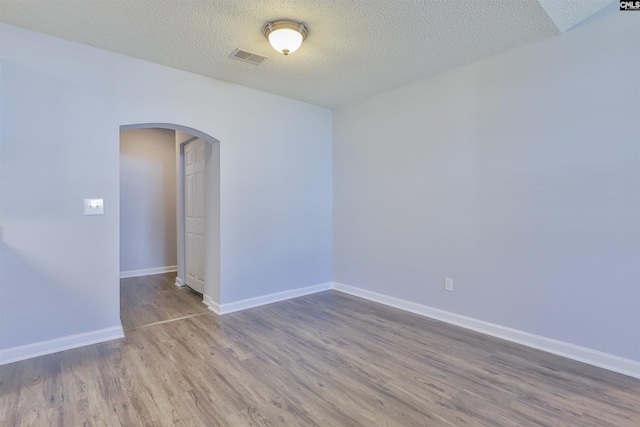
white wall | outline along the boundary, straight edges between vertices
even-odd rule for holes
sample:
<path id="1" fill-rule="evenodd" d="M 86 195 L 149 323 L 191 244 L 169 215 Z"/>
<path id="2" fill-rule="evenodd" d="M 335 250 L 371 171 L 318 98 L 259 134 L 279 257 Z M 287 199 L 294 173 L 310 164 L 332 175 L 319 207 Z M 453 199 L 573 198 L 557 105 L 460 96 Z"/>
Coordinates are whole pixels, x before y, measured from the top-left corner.
<path id="1" fill-rule="evenodd" d="M 120 131 L 120 271 L 124 272 L 177 266 L 176 174 L 175 131 L 164 129 L 132 129 Z"/>
<path id="2" fill-rule="evenodd" d="M 119 126 L 143 123 L 173 123 L 199 130 L 220 140 L 221 301 L 230 302 L 331 281 L 332 112 L 326 109 L 249 89 L 1 24 L 0 118 L 1 122 L 0 213 L 2 232 L 0 286 L 0 350 L 119 326 Z M 87 197 L 105 199 L 105 216 L 82 216 L 82 200 Z"/>
<path id="3" fill-rule="evenodd" d="M 640 14 L 616 13 L 546 41 L 529 45 L 334 111 L 334 281 L 633 360 L 640 361 L 640 50 Z M 444 277 L 454 278 L 454 292 L 443 291 Z"/>

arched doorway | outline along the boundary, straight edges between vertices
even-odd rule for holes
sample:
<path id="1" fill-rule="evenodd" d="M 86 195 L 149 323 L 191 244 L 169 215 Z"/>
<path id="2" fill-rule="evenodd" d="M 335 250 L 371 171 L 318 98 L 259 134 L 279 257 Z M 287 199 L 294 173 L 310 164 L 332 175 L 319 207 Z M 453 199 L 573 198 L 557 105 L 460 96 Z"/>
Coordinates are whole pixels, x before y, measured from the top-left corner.
<path id="1" fill-rule="evenodd" d="M 203 244 L 199 246 L 198 250 L 203 251 L 204 285 L 202 291 L 204 303 L 211 309 L 215 311 L 215 307 L 219 306 L 220 298 L 220 142 L 209 135 L 195 129 L 179 125 L 167 123 L 144 123 L 120 126 L 121 131 L 136 129 L 166 129 L 175 131 L 176 187 L 176 222 L 177 274 L 175 282 L 176 286 L 184 286 L 187 281 L 187 261 L 188 252 L 186 242 L 187 232 L 185 226 L 186 219 L 185 214 L 185 146 L 196 140 L 204 141 L 204 220 L 206 224 L 203 237 Z"/>

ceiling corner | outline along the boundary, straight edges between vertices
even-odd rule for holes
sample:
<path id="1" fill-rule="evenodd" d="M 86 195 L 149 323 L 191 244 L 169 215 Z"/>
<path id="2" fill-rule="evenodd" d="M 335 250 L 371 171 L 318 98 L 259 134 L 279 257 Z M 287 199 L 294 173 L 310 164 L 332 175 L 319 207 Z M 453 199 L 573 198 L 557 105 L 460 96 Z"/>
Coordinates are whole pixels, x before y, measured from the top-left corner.
<path id="1" fill-rule="evenodd" d="M 574 0 L 538 0 L 538 2 L 556 26 L 561 33 L 565 32 L 597 12 L 616 1 L 614 0 L 582 0 L 578 1 Z"/>

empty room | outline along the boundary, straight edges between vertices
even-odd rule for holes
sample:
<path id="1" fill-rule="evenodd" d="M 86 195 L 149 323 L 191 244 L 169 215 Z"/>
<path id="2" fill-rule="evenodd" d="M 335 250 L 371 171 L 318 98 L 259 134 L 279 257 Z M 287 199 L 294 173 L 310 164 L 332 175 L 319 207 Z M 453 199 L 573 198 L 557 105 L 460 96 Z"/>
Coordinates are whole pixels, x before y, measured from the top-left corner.
<path id="1" fill-rule="evenodd" d="M 353 0 L 95 0 L 0 0 L 0 426 L 517 426 L 638 427 L 640 417 L 640 2 L 612 0 Z"/>

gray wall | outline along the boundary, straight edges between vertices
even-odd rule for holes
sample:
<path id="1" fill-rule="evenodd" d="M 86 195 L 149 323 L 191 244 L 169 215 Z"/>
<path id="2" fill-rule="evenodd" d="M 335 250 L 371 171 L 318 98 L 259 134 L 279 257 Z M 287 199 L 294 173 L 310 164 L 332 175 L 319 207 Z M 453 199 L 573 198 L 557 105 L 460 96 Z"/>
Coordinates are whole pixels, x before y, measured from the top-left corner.
<path id="1" fill-rule="evenodd" d="M 120 132 L 120 272 L 177 266 L 176 204 L 176 166 L 175 131 L 164 129 L 133 129 Z"/>
<path id="2" fill-rule="evenodd" d="M 0 151 L 0 216 L 2 231 L 0 262 L 0 350 L 120 326 L 119 297 L 119 212 L 120 126 L 142 123 L 173 123 L 196 129 L 220 141 L 220 292 L 222 302 L 230 302 L 329 282 L 331 278 L 332 111 L 323 108 L 24 30 L 0 23 L 2 71 L 0 75 Z M 83 216 L 83 198 L 104 198 L 105 216 Z"/>
<path id="3" fill-rule="evenodd" d="M 555 37 L 341 108 L 334 113 L 334 281 L 635 360 L 640 360 L 640 78 L 640 14 L 616 13 Z M 444 277 L 454 278 L 454 292 L 443 291 Z"/>

